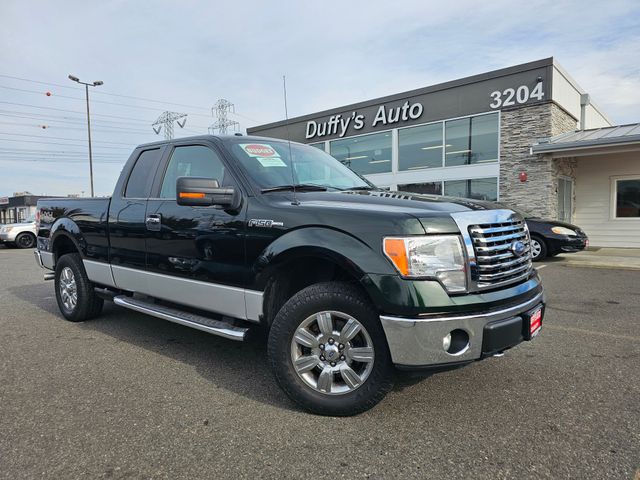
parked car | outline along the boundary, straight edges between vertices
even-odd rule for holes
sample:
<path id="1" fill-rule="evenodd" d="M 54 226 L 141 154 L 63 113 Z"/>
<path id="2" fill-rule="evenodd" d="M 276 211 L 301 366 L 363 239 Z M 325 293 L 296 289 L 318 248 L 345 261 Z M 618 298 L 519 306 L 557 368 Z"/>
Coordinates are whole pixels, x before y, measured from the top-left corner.
<path id="1" fill-rule="evenodd" d="M 575 225 L 565 222 L 537 217 L 535 214 L 519 209 L 507 206 L 503 204 L 497 204 L 504 208 L 510 208 L 520 214 L 526 221 L 531 237 L 531 252 L 533 261 L 540 261 L 548 257 L 553 257 L 560 253 L 569 253 L 581 251 L 588 247 L 589 240 L 586 234 L 582 229 Z"/>
<path id="2" fill-rule="evenodd" d="M 0 244 L 3 244 L 25 249 L 30 248 L 35 248 L 36 244 L 36 235 L 37 235 L 35 218 L 33 216 L 23 222 L 1 225 L 0 228 Z"/>
<path id="3" fill-rule="evenodd" d="M 391 389 L 394 369 L 452 368 L 495 355 L 539 334 L 545 303 L 541 281 L 525 249 L 529 239 L 523 219 L 514 211 L 463 199 L 437 198 L 380 190 L 329 155 L 313 147 L 275 139 L 240 136 L 225 137 L 203 136 L 152 143 L 136 148 L 126 164 L 110 198 L 39 199 L 40 220 L 36 258 L 55 281 L 55 294 L 62 316 L 73 322 L 98 316 L 106 298 L 116 305 L 242 342 L 251 327 L 268 331 L 266 356 L 277 382 L 294 401 L 312 412 L 329 415 L 351 415 L 370 409 Z"/>

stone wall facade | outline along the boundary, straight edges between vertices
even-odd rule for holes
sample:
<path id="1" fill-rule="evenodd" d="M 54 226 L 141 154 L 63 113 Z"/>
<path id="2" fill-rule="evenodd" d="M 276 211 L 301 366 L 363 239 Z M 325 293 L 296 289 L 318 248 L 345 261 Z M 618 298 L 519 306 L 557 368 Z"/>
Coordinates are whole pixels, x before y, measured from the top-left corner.
<path id="1" fill-rule="evenodd" d="M 576 130 L 577 120 L 555 104 L 551 102 L 543 104 L 501 111 L 500 177 L 499 184 L 501 202 L 533 212 L 544 217 L 557 218 L 557 202 L 558 175 L 564 175 L 573 177 L 574 161 L 570 159 L 554 160 L 548 155 L 530 155 L 530 146 L 538 139 Z M 520 172 L 526 172 L 528 179 L 524 182 L 519 181 Z"/>

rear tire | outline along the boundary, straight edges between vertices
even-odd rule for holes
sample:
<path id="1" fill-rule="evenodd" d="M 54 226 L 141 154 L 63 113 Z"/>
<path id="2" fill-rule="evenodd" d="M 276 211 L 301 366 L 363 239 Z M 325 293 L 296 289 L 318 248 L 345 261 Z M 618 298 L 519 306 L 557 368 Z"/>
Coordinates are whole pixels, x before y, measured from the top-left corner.
<path id="1" fill-rule="evenodd" d="M 279 385 L 291 399 L 307 410 L 317 414 L 336 416 L 351 416 L 368 410 L 380 402 L 393 385 L 392 378 L 394 371 L 385 336 L 377 312 L 368 299 L 357 287 L 345 282 L 329 282 L 312 285 L 302 290 L 289 299 L 277 314 L 270 330 L 268 342 L 268 356 L 272 370 Z"/>
<path id="2" fill-rule="evenodd" d="M 36 244 L 36 237 L 32 233 L 24 232 L 17 235 L 15 241 L 15 245 L 19 248 L 24 249 L 35 248 Z"/>
<path id="3" fill-rule="evenodd" d="M 74 322 L 80 322 L 95 317 L 101 313 L 104 301 L 94 293 L 93 285 L 88 278 L 79 254 L 66 254 L 57 261 L 55 272 L 55 289 L 57 302 L 62 315 L 68 320 Z"/>

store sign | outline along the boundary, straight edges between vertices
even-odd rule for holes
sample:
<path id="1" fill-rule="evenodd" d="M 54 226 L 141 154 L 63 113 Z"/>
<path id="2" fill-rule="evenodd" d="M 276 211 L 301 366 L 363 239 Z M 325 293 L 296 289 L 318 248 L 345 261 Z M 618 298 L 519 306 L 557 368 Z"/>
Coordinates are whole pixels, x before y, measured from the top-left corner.
<path id="1" fill-rule="evenodd" d="M 350 115 L 343 116 L 342 114 L 332 115 L 327 121 L 319 122 L 313 120 L 306 122 L 306 139 L 318 138 L 329 135 L 343 137 L 346 133 L 350 126 L 357 131 L 362 129 L 365 125 L 367 120 L 364 114 L 360 114 L 356 111 L 352 111 Z M 371 123 L 371 127 L 386 125 L 390 125 L 418 119 L 423 115 L 424 108 L 421 102 L 411 103 L 407 101 L 400 106 L 392 107 L 388 108 L 384 105 L 379 106 Z"/>
<path id="2" fill-rule="evenodd" d="M 463 117 L 472 115 L 542 103 L 551 100 L 551 80 L 552 62 L 547 60 L 538 62 L 524 70 L 504 71 L 476 76 L 473 80 L 463 79 L 369 101 L 337 108 L 327 111 L 247 129 L 249 134 L 284 139 L 306 143 L 336 139 Z"/>
<path id="3" fill-rule="evenodd" d="M 7 197 L 0 197 L 0 205 L 8 205 L 9 203 L 9 198 Z"/>

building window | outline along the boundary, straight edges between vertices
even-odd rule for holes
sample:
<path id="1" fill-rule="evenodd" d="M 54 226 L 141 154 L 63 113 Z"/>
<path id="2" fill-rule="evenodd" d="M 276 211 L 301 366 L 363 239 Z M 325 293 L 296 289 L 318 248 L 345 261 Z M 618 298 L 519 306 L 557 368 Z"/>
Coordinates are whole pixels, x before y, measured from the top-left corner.
<path id="1" fill-rule="evenodd" d="M 445 166 L 455 166 L 498 161 L 498 113 L 445 121 Z"/>
<path id="2" fill-rule="evenodd" d="M 636 218 L 640 217 L 640 176 L 639 178 L 619 179 L 614 180 L 614 185 L 615 191 L 614 195 L 615 201 L 615 218 Z"/>
<path id="3" fill-rule="evenodd" d="M 410 170 L 434 167 L 442 167 L 443 129 L 443 123 L 438 123 L 415 127 L 401 129 L 398 131 L 399 153 L 399 170 Z"/>
<path id="4" fill-rule="evenodd" d="M 429 194 L 442 195 L 442 182 L 436 182 L 418 183 L 408 184 L 404 184 L 398 185 L 398 191 L 408 192 L 422 194 Z"/>
<path id="5" fill-rule="evenodd" d="M 498 182 L 496 177 L 487 178 L 464 180 L 453 180 L 444 182 L 444 194 L 448 196 L 469 198 L 472 199 L 490 201 L 497 201 L 497 186 Z"/>
<path id="6" fill-rule="evenodd" d="M 392 144 L 392 139 L 391 132 L 384 132 L 351 138 L 331 141 L 330 144 L 330 154 L 347 166 L 356 172 L 363 175 L 391 172 Z"/>
<path id="7" fill-rule="evenodd" d="M 316 143 L 308 144 L 311 146 L 319 149 L 323 151 L 325 150 L 325 143 L 323 142 L 318 142 L 320 143 Z"/>

